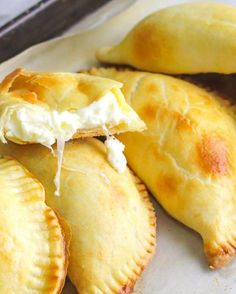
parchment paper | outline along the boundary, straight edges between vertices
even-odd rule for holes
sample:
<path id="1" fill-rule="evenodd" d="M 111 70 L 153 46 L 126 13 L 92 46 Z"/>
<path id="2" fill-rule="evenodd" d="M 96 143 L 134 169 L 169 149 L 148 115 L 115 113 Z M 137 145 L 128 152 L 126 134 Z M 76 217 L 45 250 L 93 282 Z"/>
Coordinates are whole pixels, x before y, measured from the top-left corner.
<path id="1" fill-rule="evenodd" d="M 211 271 L 207 266 L 201 239 L 199 235 L 177 222 L 166 214 L 160 206 L 154 200 L 158 218 L 158 248 L 157 253 L 138 283 L 135 290 L 135 294 L 212 294 L 236 294 L 236 261 L 221 270 Z M 185 2 L 199 2 L 194 0 L 183 1 L 179 0 L 138 0 L 132 5 L 133 0 L 115 0 L 103 9 L 88 18 L 83 22 L 72 28 L 69 33 L 81 30 L 84 32 L 51 41 L 32 47 L 16 57 L 0 65 L 0 79 L 9 72 L 17 67 L 24 67 L 30 70 L 53 71 L 75 71 L 97 65 L 94 55 L 96 48 L 106 45 L 110 45 L 117 42 L 142 18 L 153 11 L 169 5 Z M 65 292 L 71 294 L 76 292 L 69 282 L 67 283 Z M 96 25 L 103 22 L 103 24 L 96 28 L 86 32 L 86 24 L 91 27 Z M 127 9 L 108 20 L 106 20 L 118 11 L 120 12 L 124 7 Z M 218 1 L 236 5 L 236 0 L 230 0 L 226 1 Z"/>

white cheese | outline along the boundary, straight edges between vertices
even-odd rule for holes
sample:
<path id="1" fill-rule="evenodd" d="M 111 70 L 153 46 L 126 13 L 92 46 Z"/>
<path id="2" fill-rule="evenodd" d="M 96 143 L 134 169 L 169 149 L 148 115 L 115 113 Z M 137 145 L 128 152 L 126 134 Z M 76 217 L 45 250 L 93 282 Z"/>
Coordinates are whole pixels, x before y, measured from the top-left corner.
<path id="1" fill-rule="evenodd" d="M 123 153 L 125 146 L 118 140 L 114 137 L 112 136 L 108 136 L 105 142 L 106 148 L 107 146 L 108 156 L 108 160 L 113 167 L 120 173 L 122 173 L 125 171 L 127 163 L 126 159 Z"/>
<path id="2" fill-rule="evenodd" d="M 130 118 L 125 115 L 121 110 L 115 97 L 112 92 L 109 92 L 97 101 L 93 102 L 88 106 L 76 111 L 66 111 L 60 112 L 47 110 L 41 106 L 27 103 L 24 104 L 17 102 L 6 107 L 4 113 L 1 114 L 1 132 L 0 137 L 3 142 L 4 135 L 10 139 L 34 143 L 39 143 L 46 146 L 50 146 L 55 143 L 58 137 L 64 138 L 65 141 L 71 139 L 76 132 L 80 130 L 87 130 L 105 125 L 111 127 L 124 122 L 129 124 Z M 1 108 L 4 107 L 4 103 L 2 103 Z"/>
<path id="3" fill-rule="evenodd" d="M 64 143 L 72 138 L 77 131 L 83 130 L 87 130 L 98 127 L 106 128 L 115 126 L 121 123 L 125 123 L 129 124 L 131 118 L 126 115 L 122 112 L 114 95 L 112 92 L 109 92 L 100 99 L 81 109 L 73 111 L 50 111 L 41 106 L 17 100 L 12 101 L 1 96 L 0 111 L 0 140 L 4 143 L 6 143 L 5 137 L 16 142 L 21 141 L 33 143 L 39 143 L 50 148 L 53 144 L 57 142 L 58 167 L 55 179 L 56 190 L 54 194 L 59 195 L 60 187 L 60 176 L 64 147 Z M 105 143 L 108 151 L 108 159 L 112 166 L 119 172 L 124 172 L 126 165 L 126 160 L 123 154 L 124 146 L 116 139 L 109 136 Z"/>
<path id="4" fill-rule="evenodd" d="M 59 138 L 57 140 L 57 170 L 56 175 L 54 179 L 55 186 L 56 188 L 55 192 L 55 196 L 59 196 L 60 194 L 60 186 L 61 170 L 63 159 L 64 149 L 65 145 L 65 141 L 63 139 Z"/>

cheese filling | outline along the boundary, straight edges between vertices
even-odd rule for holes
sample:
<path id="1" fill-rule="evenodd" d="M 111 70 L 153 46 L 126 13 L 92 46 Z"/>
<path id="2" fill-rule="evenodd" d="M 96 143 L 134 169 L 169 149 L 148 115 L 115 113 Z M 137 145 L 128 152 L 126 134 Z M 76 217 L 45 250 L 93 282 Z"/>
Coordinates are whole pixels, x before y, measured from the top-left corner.
<path id="1" fill-rule="evenodd" d="M 1 113 L 0 132 L 1 140 L 5 142 L 4 135 L 8 138 L 13 139 L 17 138 L 21 141 L 39 143 L 46 146 L 50 146 L 54 144 L 58 137 L 64 138 L 65 141 L 69 140 L 78 130 L 88 130 L 105 125 L 105 126 L 110 127 L 115 126 L 123 122 L 129 124 L 131 119 L 122 112 L 114 95 L 112 92 L 109 92 L 100 99 L 81 109 L 73 111 L 66 111 L 60 112 L 47 110 L 41 106 L 27 103 L 17 102 L 7 105 L 8 103 L 4 103 L 4 113 Z M 0 104 L 0 109 L 3 107 Z"/>
<path id="2" fill-rule="evenodd" d="M 3 98 L 0 105 L 0 139 L 3 143 L 7 143 L 5 137 L 15 142 L 22 142 L 39 143 L 50 148 L 57 141 L 58 169 L 55 179 L 56 191 L 57 196 L 59 193 L 60 173 L 64 147 L 64 143 L 72 138 L 74 134 L 80 130 L 88 130 L 98 127 L 102 127 L 106 128 L 115 126 L 121 123 L 130 123 L 131 118 L 124 114 L 120 108 L 113 92 L 109 92 L 100 99 L 81 109 L 73 111 L 53 111 L 47 110 L 41 106 L 28 103 L 16 100 L 12 101 Z M 108 159 L 111 165 L 119 172 L 123 172 L 126 165 L 126 160 L 123 154 L 124 146 L 116 139 L 109 137 L 106 142 L 108 153 Z"/>
<path id="3" fill-rule="evenodd" d="M 65 145 L 65 140 L 58 138 L 57 141 L 57 171 L 54 179 L 54 183 L 56 188 L 55 192 L 55 196 L 60 196 L 60 187 L 61 169 L 63 161 L 63 157 Z"/>
<path id="4" fill-rule="evenodd" d="M 125 147 L 119 140 L 112 136 L 108 136 L 105 142 L 105 145 L 107 149 L 108 155 L 108 160 L 113 167 L 120 173 L 122 173 L 125 171 L 127 163 L 126 159 L 123 153 Z"/>

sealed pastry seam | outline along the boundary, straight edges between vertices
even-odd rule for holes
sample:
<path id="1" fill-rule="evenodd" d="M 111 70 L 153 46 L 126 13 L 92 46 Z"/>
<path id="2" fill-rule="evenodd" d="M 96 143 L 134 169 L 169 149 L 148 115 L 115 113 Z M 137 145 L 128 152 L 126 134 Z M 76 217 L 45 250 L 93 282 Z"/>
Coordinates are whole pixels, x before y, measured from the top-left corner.
<path id="1" fill-rule="evenodd" d="M 2 191 L 4 198 L 7 191 L 10 191 L 10 197 L 15 199 L 8 201 L 18 202 L 19 212 L 25 211 L 25 218 L 28 218 L 29 224 L 25 224 L 21 223 L 19 233 L 27 229 L 30 236 L 30 240 L 27 259 L 33 257 L 31 266 L 28 269 L 28 275 L 27 273 L 28 261 L 25 269 L 20 269 L 22 276 L 25 280 L 24 284 L 18 286 L 20 291 L 35 291 L 35 293 L 60 293 L 63 287 L 65 280 L 67 268 L 67 255 L 64 235 L 60 226 L 58 219 L 52 209 L 46 206 L 44 202 L 44 190 L 42 186 L 31 174 L 15 161 L 7 157 L 0 159 L 0 178 L 3 182 Z M 22 254 L 26 253 L 26 247 L 21 247 L 17 250 L 22 250 Z M 16 227 L 20 224 L 12 223 Z M 29 238 L 26 234 L 25 239 Z M 19 242 L 23 236 L 20 236 Z M 32 250 L 31 244 L 34 248 Z"/>
<path id="2" fill-rule="evenodd" d="M 114 283 L 122 287 L 118 293 L 115 289 L 113 285 L 108 285 L 109 289 L 109 293 L 120 294 L 132 293 L 133 288 L 137 280 L 143 271 L 146 266 L 150 261 L 152 257 L 155 252 L 156 244 L 156 216 L 154 208 L 149 198 L 149 196 L 145 186 L 137 176 L 130 170 L 132 177 L 137 189 L 145 204 L 149 214 L 149 225 L 150 230 L 147 233 L 145 243 L 144 241 L 142 245 L 142 249 L 143 253 L 139 253 L 137 257 L 132 261 L 132 268 L 130 268 L 130 264 L 131 260 L 129 260 L 127 264 L 124 264 L 122 269 L 116 275 L 122 276 L 126 278 L 117 280 L 114 276 Z M 101 288 L 100 289 L 95 286 L 95 288 L 103 293 Z"/>
<path id="3" fill-rule="evenodd" d="M 231 240 L 227 240 L 226 243 L 221 244 L 217 244 L 217 248 L 212 252 L 211 246 L 210 244 L 210 249 L 208 244 L 205 244 L 205 253 L 208 259 L 210 269 L 215 269 L 220 268 L 232 261 L 235 258 L 236 254 L 236 238 L 235 236 L 233 240 L 230 235 Z"/>
<path id="4" fill-rule="evenodd" d="M 156 216 L 154 208 L 151 202 L 147 191 L 145 186 L 137 176 L 130 170 L 129 170 L 132 176 L 132 180 L 133 180 L 148 212 L 149 216 L 149 230 L 143 236 L 141 251 L 140 249 L 132 253 L 136 256 L 128 260 L 126 264 L 124 264 L 120 270 L 109 277 L 106 282 L 107 284 L 102 287 L 95 284 L 91 288 L 88 293 L 95 293 L 126 294 L 131 293 L 137 280 L 153 256 L 155 252 L 156 244 Z"/>

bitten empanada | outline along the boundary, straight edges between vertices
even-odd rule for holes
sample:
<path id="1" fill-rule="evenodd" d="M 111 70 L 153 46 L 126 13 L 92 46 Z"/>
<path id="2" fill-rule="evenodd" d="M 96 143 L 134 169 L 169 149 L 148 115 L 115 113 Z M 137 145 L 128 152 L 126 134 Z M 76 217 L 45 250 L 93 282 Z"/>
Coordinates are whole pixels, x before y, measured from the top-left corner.
<path id="1" fill-rule="evenodd" d="M 46 73 L 28 72 L 22 69 L 17 69 L 6 77 L 0 85 L 0 140 L 5 143 L 5 138 L 18 144 L 33 143 L 39 143 L 46 146 L 50 146 L 59 140 L 66 141 L 73 138 L 89 137 L 123 132 L 124 131 L 141 131 L 145 126 L 134 111 L 127 105 L 120 89 L 121 83 L 110 80 L 97 77 L 92 77 L 86 74 L 66 73 Z"/>
<path id="2" fill-rule="evenodd" d="M 36 175 L 43 184 L 46 191 L 46 202 L 61 216 L 69 223 L 72 233 L 68 273 L 70 278 L 77 288 L 80 294 L 91 294 L 104 293 L 108 294 L 131 293 L 134 284 L 154 252 L 155 244 L 155 216 L 152 205 L 148 197 L 145 187 L 128 169 L 122 174 L 117 173 L 109 164 L 106 159 L 106 150 L 104 144 L 96 139 L 73 140 L 66 144 L 61 173 L 61 192 L 60 197 L 54 197 L 53 179 L 56 171 L 56 160 L 48 149 L 38 145 L 27 145 L 23 146 L 11 143 L 0 145 L 0 153 L 5 154 L 12 154 L 32 172 Z"/>
<path id="3" fill-rule="evenodd" d="M 167 76 L 142 72 L 120 71 L 113 69 L 98 69 L 91 70 L 91 74 L 108 77 L 124 83 L 123 92 L 128 102 L 146 123 L 148 129 L 142 133 L 128 133 L 120 135 L 119 139 L 125 144 L 125 152 L 130 166 L 145 183 L 164 208 L 175 218 L 200 233 L 203 239 L 205 251 L 211 268 L 217 268 L 227 264 L 236 254 L 236 225 L 235 221 L 236 213 L 236 123 L 230 108 L 221 98 L 185 81 Z"/>
<path id="4" fill-rule="evenodd" d="M 41 294 L 54 294 L 61 293 L 65 280 L 67 268 L 67 252 L 64 234 L 60 225 L 57 217 L 51 208 L 47 207 L 44 201 L 44 190 L 42 185 L 22 166 L 14 160 L 7 158 L 1 158 L 0 161 L 0 294 L 30 293 Z"/>
<path id="5" fill-rule="evenodd" d="M 160 10 L 146 17 L 134 27 L 121 43 L 113 47 L 101 48 L 97 53 L 97 58 L 101 61 L 116 64 L 127 64 L 137 68 L 154 72 L 158 72 L 174 74 L 186 73 L 190 74 L 195 73 L 218 72 L 219 73 L 236 73 L 236 62 L 235 58 L 236 46 L 236 8 L 220 3 L 201 3 L 187 3 L 169 7 Z"/>

